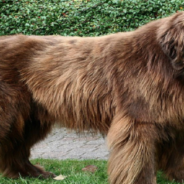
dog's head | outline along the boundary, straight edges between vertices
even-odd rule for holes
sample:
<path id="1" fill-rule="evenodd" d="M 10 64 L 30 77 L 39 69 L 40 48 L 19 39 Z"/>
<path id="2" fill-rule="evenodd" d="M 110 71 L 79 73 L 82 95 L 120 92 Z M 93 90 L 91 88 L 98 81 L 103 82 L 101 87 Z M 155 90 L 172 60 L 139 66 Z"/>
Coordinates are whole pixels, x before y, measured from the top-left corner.
<path id="1" fill-rule="evenodd" d="M 175 14 L 174 15 L 164 19 L 161 19 L 160 23 L 161 23 L 159 28 L 158 31 L 158 36 L 157 38 L 160 44 L 163 51 L 169 58 L 174 69 L 179 71 L 184 69 L 184 12 L 180 12 Z"/>

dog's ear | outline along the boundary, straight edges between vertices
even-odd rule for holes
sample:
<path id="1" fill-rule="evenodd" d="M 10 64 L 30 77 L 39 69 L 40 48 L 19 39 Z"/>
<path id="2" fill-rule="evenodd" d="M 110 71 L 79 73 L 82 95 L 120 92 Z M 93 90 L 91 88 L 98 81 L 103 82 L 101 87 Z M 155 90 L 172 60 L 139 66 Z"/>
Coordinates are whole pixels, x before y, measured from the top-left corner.
<path id="1" fill-rule="evenodd" d="M 184 34 L 182 35 L 180 34 L 184 31 L 181 30 L 181 32 L 177 32 L 179 31 L 175 29 L 168 29 L 166 33 L 162 35 L 161 40 L 160 38 L 160 43 L 162 50 L 169 58 L 174 69 L 176 70 L 180 70 L 184 69 Z"/>
<path id="2" fill-rule="evenodd" d="M 184 69 L 184 13 L 180 12 L 181 13 L 174 14 L 172 17 L 166 18 L 159 28 L 158 35 L 159 35 L 158 40 L 160 43 L 162 50 L 169 58 L 174 69 L 176 70 L 180 70 Z"/>

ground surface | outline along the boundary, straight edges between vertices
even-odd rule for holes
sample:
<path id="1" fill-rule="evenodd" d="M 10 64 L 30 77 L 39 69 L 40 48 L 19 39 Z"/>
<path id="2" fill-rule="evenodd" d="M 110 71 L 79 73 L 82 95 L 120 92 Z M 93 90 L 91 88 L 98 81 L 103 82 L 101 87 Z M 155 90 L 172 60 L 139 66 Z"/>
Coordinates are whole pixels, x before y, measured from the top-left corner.
<path id="1" fill-rule="evenodd" d="M 89 133 L 84 135 L 78 135 L 74 132 L 68 131 L 67 129 L 63 128 L 55 128 L 49 136 L 43 141 L 37 144 L 32 148 L 31 155 L 31 159 L 39 158 L 60 159 L 81 159 L 79 160 L 86 159 L 103 159 L 103 160 L 108 158 L 108 152 L 106 144 L 106 140 L 100 135 L 93 136 Z"/>

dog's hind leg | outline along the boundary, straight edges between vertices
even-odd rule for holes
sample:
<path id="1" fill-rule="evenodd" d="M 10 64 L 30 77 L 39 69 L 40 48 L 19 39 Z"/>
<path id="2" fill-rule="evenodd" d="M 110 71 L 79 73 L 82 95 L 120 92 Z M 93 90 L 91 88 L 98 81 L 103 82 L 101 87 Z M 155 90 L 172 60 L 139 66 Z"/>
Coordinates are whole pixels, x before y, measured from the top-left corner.
<path id="1" fill-rule="evenodd" d="M 45 137 L 51 129 L 51 123 L 47 122 L 41 122 L 38 117 L 35 113 L 28 113 L 29 110 L 27 110 L 27 116 L 26 113 L 26 108 L 30 109 L 29 104 L 24 104 L 21 109 L 21 106 L 19 102 L 19 107 L 17 113 L 15 107 L 11 108 L 12 104 L 7 103 L 5 107 L 10 109 L 6 112 L 7 116 L 2 113 L 0 117 L 1 118 L 0 135 L 0 170 L 4 176 L 12 178 L 17 178 L 20 176 L 25 177 L 25 176 L 46 178 L 50 177 L 54 177 L 54 174 L 47 172 L 41 167 L 32 165 L 29 160 L 30 152 L 31 147 L 37 142 Z M 16 113 L 13 113 L 14 110 Z M 36 112 L 37 114 L 37 109 Z"/>

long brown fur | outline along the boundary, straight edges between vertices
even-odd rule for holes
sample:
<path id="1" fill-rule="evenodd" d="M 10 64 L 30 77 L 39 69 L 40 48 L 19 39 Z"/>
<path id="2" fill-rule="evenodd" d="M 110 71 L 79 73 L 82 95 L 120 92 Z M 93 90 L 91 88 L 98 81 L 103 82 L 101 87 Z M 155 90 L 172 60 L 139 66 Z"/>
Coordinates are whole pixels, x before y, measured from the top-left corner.
<path id="1" fill-rule="evenodd" d="M 88 38 L 53 36 L 28 36 L 20 35 L 0 37 L 0 170 L 4 176 L 15 178 L 22 176 L 42 177 L 46 178 L 54 175 L 37 166 L 33 166 L 29 161 L 31 147 L 37 142 L 43 139 L 50 131 L 55 122 L 59 122 L 63 126 L 81 132 L 85 130 L 91 130 L 107 135 L 110 154 L 108 169 L 110 184 L 156 184 L 156 171 L 161 168 L 169 179 L 180 182 L 184 181 L 184 126 L 183 122 L 184 116 L 184 13 L 180 12 L 169 17 L 152 22 L 132 32 L 112 34 L 107 36 Z"/>

